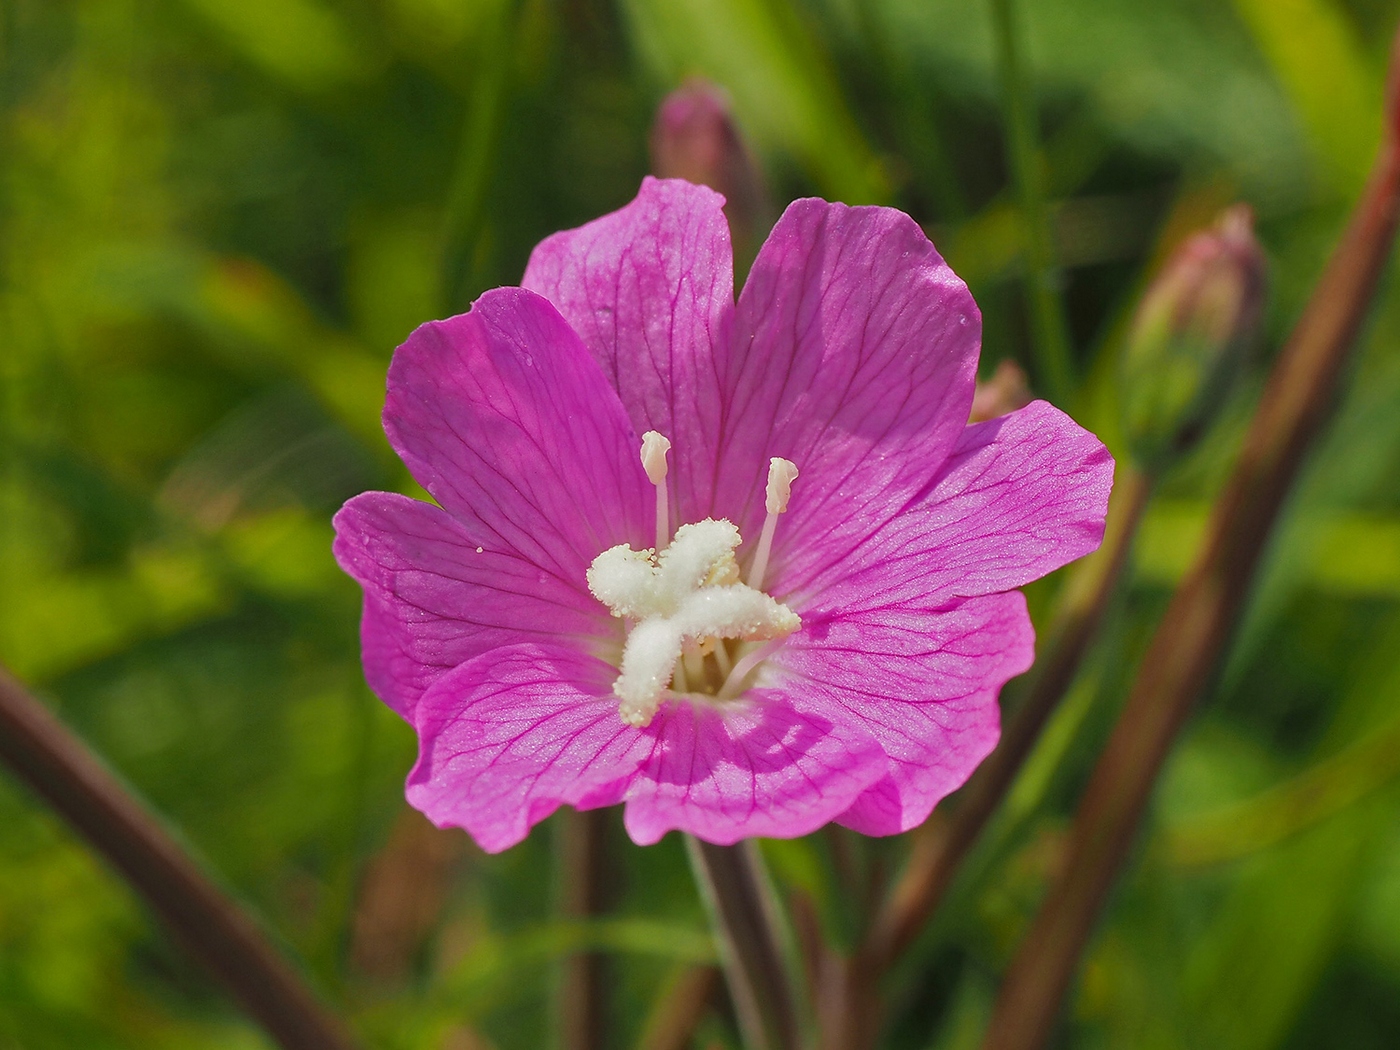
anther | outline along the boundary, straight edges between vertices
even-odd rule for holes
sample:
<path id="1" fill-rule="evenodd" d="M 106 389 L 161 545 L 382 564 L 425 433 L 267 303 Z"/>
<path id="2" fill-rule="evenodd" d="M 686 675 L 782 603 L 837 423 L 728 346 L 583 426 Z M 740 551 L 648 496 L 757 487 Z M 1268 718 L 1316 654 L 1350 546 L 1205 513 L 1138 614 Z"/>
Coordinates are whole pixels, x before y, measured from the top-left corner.
<path id="1" fill-rule="evenodd" d="M 644 434 L 641 449 L 641 463 L 650 481 L 656 488 L 656 548 L 659 552 L 670 542 L 669 516 L 666 482 L 668 471 L 667 454 L 671 447 L 671 441 L 657 431 L 649 431 Z"/>
<path id="2" fill-rule="evenodd" d="M 769 558 L 778 516 L 786 511 L 790 499 L 792 482 L 798 477 L 798 470 L 795 464 L 788 460 L 776 457 L 771 459 L 765 494 L 765 505 L 767 513 L 747 583 L 756 590 L 761 589 Z"/>

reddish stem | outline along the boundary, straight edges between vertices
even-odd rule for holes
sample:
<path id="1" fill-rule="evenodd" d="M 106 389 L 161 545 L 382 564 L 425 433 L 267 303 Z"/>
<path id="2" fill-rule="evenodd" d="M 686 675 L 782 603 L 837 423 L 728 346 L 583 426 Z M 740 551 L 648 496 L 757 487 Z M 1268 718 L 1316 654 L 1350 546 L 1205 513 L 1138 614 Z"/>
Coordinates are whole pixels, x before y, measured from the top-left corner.
<path id="1" fill-rule="evenodd" d="M 1041 655 L 1024 686 L 1023 699 L 1006 726 L 998 746 L 959 793 L 949 815 L 938 814 L 916 834 L 913 850 L 897 883 L 886 898 L 856 956 L 839 967 L 839 978 L 823 997 L 824 1046 L 844 1050 L 875 1045 L 880 1026 L 879 979 L 914 942 L 944 898 L 960 866 L 1008 792 L 1048 720 L 1073 681 L 1115 591 L 1152 488 L 1151 479 L 1131 467 L 1124 467 L 1115 485 L 1106 534 L 1100 549 L 1075 567 Z"/>
<path id="2" fill-rule="evenodd" d="M 907 949 L 936 910 L 959 867 L 1010 788 L 1048 720 L 1073 681 L 1111 599 L 1152 488 L 1150 479 L 1130 467 L 1124 467 L 1114 491 L 1114 504 L 1103 546 L 1072 575 L 1062 610 L 1024 691 L 1024 698 L 1007 724 L 997 747 L 958 794 L 955 808 L 944 822 L 932 822 L 918 838 L 908 864 L 881 911 L 868 938 L 867 956 L 877 969 L 888 968 Z"/>
<path id="3" fill-rule="evenodd" d="M 607 845 L 609 809 L 597 809 L 583 812 L 566 811 L 560 824 L 563 879 L 561 909 L 566 918 L 585 922 L 603 914 L 609 906 L 611 876 Z M 579 952 L 565 961 L 559 999 L 559 1037 L 562 1050 L 599 1050 L 606 1045 L 608 992 L 605 955 L 598 952 Z"/>
<path id="4" fill-rule="evenodd" d="M 344 1024 L 327 1010 L 245 910 L 218 888 L 161 824 L 74 734 L 12 677 L 0 669 L 0 760 L 44 799 L 125 877 L 188 949 L 285 1050 L 354 1050 L 358 1045 Z"/>
<path id="5" fill-rule="evenodd" d="M 1215 507 L 1202 554 L 1177 591 L 1144 658 L 1124 710 L 1086 788 L 1072 831 L 1066 867 L 1052 888 L 1006 975 L 983 1050 L 1031 1050 L 1046 1043 L 1095 921 L 1123 863 L 1163 761 L 1196 700 L 1211 679 L 1240 614 L 1259 556 L 1309 447 L 1330 414 L 1337 386 L 1391 248 L 1400 209 L 1400 147 L 1395 130 L 1395 64 L 1393 60 L 1385 140 L 1367 187 L 1304 312 L 1278 360 L 1257 409 L 1239 459 Z"/>

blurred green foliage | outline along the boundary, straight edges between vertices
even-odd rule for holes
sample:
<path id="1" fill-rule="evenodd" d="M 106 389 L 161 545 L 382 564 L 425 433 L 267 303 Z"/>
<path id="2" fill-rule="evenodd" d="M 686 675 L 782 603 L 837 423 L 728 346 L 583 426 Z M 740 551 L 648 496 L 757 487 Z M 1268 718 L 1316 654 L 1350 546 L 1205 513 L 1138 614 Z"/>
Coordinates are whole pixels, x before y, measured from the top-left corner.
<path id="1" fill-rule="evenodd" d="M 376 1047 L 433 1050 L 546 1046 L 557 960 L 583 945 L 609 952 L 615 1047 L 630 1046 L 676 972 L 712 954 L 678 842 L 638 851 L 617 835 L 617 911 L 591 926 L 558 922 L 551 826 L 495 859 L 436 839 L 404 813 L 400 784 L 414 751 L 410 731 L 369 695 L 358 673 L 358 591 L 331 562 L 329 514 L 364 487 L 414 489 L 377 429 L 391 348 L 419 321 L 461 310 L 485 287 L 515 282 L 537 240 L 627 202 L 647 168 L 646 133 L 657 100 L 688 74 L 724 85 L 781 201 L 802 194 L 900 205 L 925 224 L 984 306 L 987 370 L 1004 356 L 1033 362 L 1021 281 L 1025 235 L 1007 173 L 987 4 L 978 0 L 39 0 L 3 0 L 0 30 L 0 659 L 36 686 L 266 919 Z M 1064 1030 L 1064 1045 L 1091 1048 L 1379 1048 L 1400 1045 L 1400 287 L 1388 281 L 1348 395 L 1288 510 L 1222 679 L 1173 759 L 1135 863 L 1092 950 Z M 1254 204 L 1275 274 L 1266 348 L 1217 431 L 1164 482 L 1107 632 L 939 920 L 893 978 L 892 1048 L 975 1047 L 1001 969 L 1046 884 L 1073 801 L 1169 590 L 1189 561 L 1272 352 L 1298 310 L 1370 162 L 1389 37 L 1400 7 L 1390 0 L 1040 0 L 1022 6 L 1049 208 L 1082 387 L 1069 408 L 1115 445 L 1114 360 L 1125 318 L 1164 247 L 1235 197 Z M 254 1048 L 267 1044 L 184 959 L 114 876 L 16 784 L 0 776 L 0 1048 Z M 809 896 L 836 943 L 850 943 L 866 878 L 899 862 L 904 844 L 835 834 L 769 845 L 780 886 Z M 1030 594 L 1041 615 L 1057 587 L 1051 579 Z"/>

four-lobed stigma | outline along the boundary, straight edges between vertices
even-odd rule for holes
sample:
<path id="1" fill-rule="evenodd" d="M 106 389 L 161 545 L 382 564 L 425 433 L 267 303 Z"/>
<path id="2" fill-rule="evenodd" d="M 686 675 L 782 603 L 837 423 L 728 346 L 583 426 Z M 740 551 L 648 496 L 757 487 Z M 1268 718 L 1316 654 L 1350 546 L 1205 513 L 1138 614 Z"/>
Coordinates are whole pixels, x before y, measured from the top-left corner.
<path id="1" fill-rule="evenodd" d="M 761 590 L 778 516 L 787 509 L 791 486 L 798 473 L 796 465 L 782 458 L 771 459 L 766 494 L 767 515 L 746 583 L 741 581 L 735 552 L 743 540 L 736 525 L 727 520 L 709 518 L 680 526 L 671 538 L 666 483 L 669 440 L 653 430 L 644 435 L 641 451 L 642 465 L 657 491 L 657 547 L 638 551 L 624 543 L 600 553 L 586 572 L 589 590 L 618 617 L 632 621 L 614 690 L 620 701 L 619 714 L 630 725 L 645 726 L 651 721 L 669 690 L 679 694 L 725 700 L 737 696 L 772 647 L 802 625 L 797 615 Z"/>

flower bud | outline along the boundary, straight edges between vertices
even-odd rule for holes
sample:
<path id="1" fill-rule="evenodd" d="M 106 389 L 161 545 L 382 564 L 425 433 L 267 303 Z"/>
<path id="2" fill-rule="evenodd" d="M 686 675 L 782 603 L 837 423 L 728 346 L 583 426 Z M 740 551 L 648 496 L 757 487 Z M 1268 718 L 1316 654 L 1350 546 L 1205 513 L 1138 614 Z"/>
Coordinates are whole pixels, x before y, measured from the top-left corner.
<path id="1" fill-rule="evenodd" d="M 1259 329 L 1266 284 L 1266 261 L 1253 232 L 1253 213 L 1247 205 L 1236 205 L 1223 211 L 1212 228 L 1191 235 L 1174 251 L 1144 295 L 1133 320 L 1121 364 L 1121 401 L 1125 434 L 1130 450 L 1144 468 L 1157 472 L 1195 443 L 1223 404 L 1243 358 Z"/>
<path id="2" fill-rule="evenodd" d="M 727 99 L 718 87 L 695 77 L 668 95 L 658 108 L 650 139 L 653 173 L 661 178 L 680 178 L 712 188 L 726 197 L 725 210 L 739 254 L 745 254 L 743 248 L 756 243 L 766 211 L 766 195 L 763 179 L 732 118 Z"/>
<path id="3" fill-rule="evenodd" d="M 1025 371 L 1011 359 L 1003 359 L 997 366 L 991 378 L 985 381 L 977 380 L 969 417 L 969 423 L 981 422 L 1005 415 L 1027 405 L 1032 399 Z"/>

